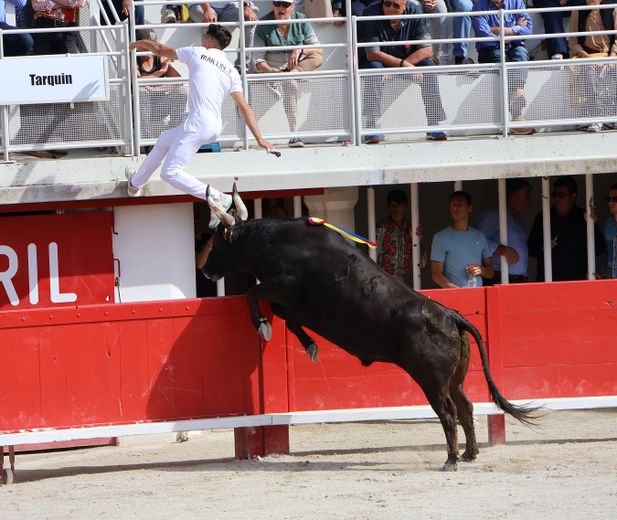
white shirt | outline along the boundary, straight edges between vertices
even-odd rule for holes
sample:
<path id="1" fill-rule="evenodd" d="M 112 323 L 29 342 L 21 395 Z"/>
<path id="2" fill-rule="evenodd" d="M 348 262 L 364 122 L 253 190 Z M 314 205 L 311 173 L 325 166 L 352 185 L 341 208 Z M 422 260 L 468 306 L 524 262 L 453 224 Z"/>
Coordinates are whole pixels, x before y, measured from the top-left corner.
<path id="1" fill-rule="evenodd" d="M 238 72 L 227 59 L 225 53 L 219 49 L 199 47 L 184 47 L 177 50 L 178 59 L 187 64 L 189 69 L 189 115 L 184 124 L 184 129 L 188 131 L 195 131 L 205 125 L 213 125 L 220 130 L 222 126 L 221 113 L 222 105 L 227 95 L 236 92 L 242 92 L 242 83 Z"/>

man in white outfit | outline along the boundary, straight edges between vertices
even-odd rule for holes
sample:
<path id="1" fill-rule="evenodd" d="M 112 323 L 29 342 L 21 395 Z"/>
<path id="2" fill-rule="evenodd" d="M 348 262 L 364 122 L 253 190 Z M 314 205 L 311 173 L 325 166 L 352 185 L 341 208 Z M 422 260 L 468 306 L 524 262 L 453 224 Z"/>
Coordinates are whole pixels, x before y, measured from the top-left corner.
<path id="1" fill-rule="evenodd" d="M 217 190 L 210 186 L 207 197 L 207 186 L 183 170 L 201 145 L 217 141 L 222 129 L 221 110 L 226 94 L 230 95 L 235 102 L 242 118 L 261 147 L 273 151 L 273 145 L 262 138 L 254 113 L 244 97 L 239 74 L 227 59 L 223 49 L 230 44 L 231 34 L 226 28 L 215 24 L 210 26 L 203 38 L 204 47 L 184 47 L 177 50 L 153 40 L 138 40 L 130 45 L 131 50 L 149 51 L 156 55 L 185 62 L 189 69 L 189 116 L 182 125 L 161 133 L 154 147 L 137 171 L 131 167 L 127 168 L 128 196 L 139 196 L 141 186 L 145 185 L 154 172 L 162 163 L 161 178 L 179 190 L 196 197 L 207 200 L 210 205 L 216 205 L 225 212 L 232 204 L 232 197 Z M 212 213 L 210 227 L 215 228 L 220 220 Z"/>

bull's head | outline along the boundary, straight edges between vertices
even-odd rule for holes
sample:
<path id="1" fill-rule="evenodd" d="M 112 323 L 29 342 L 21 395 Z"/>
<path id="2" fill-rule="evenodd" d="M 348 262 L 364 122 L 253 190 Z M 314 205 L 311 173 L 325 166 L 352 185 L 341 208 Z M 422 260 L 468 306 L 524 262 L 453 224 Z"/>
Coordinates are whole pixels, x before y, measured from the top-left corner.
<path id="1" fill-rule="evenodd" d="M 235 269 L 234 255 L 232 246 L 234 241 L 234 228 L 238 222 L 247 220 L 248 212 L 246 207 L 238 193 L 236 183 L 233 184 L 233 200 L 236 209 L 229 214 L 223 211 L 217 206 L 209 203 L 211 209 L 220 220 L 222 225 L 216 231 L 211 244 L 211 250 L 205 265 L 202 269 L 203 274 L 208 278 L 212 280 L 217 280 L 223 277 L 226 273 Z"/>

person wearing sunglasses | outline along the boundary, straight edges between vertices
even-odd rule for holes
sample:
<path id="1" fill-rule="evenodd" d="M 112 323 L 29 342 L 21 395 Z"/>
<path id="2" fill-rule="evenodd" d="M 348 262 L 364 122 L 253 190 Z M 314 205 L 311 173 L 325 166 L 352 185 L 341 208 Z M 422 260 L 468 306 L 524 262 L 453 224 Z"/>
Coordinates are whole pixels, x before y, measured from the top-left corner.
<path id="1" fill-rule="evenodd" d="M 400 68 L 413 69 L 424 66 L 434 66 L 433 48 L 430 42 L 410 45 L 398 45 L 392 44 L 366 47 L 359 49 L 359 62 L 360 68 L 380 69 L 385 68 Z M 358 23 L 358 37 L 360 42 L 376 43 L 415 40 L 427 40 L 432 38 L 424 18 L 390 19 L 366 21 Z M 434 127 L 447 118 L 442 105 L 438 81 L 435 74 L 425 73 L 393 77 L 395 82 L 408 81 L 409 77 L 419 84 L 428 126 Z M 363 83 L 364 103 L 366 114 L 366 127 L 378 129 L 378 119 L 386 109 L 381 107 L 384 75 L 368 76 Z M 416 4 L 402 0 L 386 0 L 369 5 L 364 12 L 364 16 L 389 16 L 421 14 L 421 10 Z M 435 130 L 426 134 L 427 140 L 443 141 L 447 139 L 446 132 Z M 380 142 L 380 135 L 366 135 L 364 140 L 368 145 Z"/>
<path id="2" fill-rule="evenodd" d="M 550 211 L 552 274 L 552 281 L 587 280 L 587 214 L 584 209 L 577 206 L 576 202 L 578 189 L 576 181 L 572 176 L 562 176 L 555 180 L 551 194 L 552 204 Z M 528 240 L 529 256 L 537 258 L 537 281 L 545 281 L 544 267 L 543 232 L 543 219 L 541 211 L 535 218 Z M 596 222 L 597 218 L 597 213 L 593 209 L 589 216 L 594 222 L 595 254 L 599 255 L 604 252 L 605 242 L 603 235 Z"/>
<path id="3" fill-rule="evenodd" d="M 499 63 L 501 59 L 499 36 L 502 30 L 500 26 L 500 10 L 518 10 L 522 12 L 509 13 L 505 14 L 503 31 L 506 36 L 528 36 L 532 34 L 532 22 L 527 12 L 524 0 L 477 0 L 473 7 L 473 12 L 491 12 L 489 13 L 472 17 L 472 23 L 476 37 L 491 38 L 493 41 L 486 41 L 476 42 L 479 63 Z M 509 110 L 514 122 L 520 122 L 524 121 L 523 111 L 526 106 L 524 87 L 526 82 L 528 73 L 527 69 L 518 68 L 508 71 L 508 98 Z M 529 54 L 525 46 L 525 40 L 514 40 L 505 42 L 505 61 L 510 62 L 522 62 L 529 61 Z M 535 129 L 527 127 L 511 128 L 510 133 L 517 135 L 529 135 L 534 133 Z"/>
<path id="4" fill-rule="evenodd" d="M 315 70 L 323 64 L 323 51 L 319 49 L 299 49 L 278 51 L 274 49 L 270 51 L 258 51 L 254 52 L 255 67 L 258 72 L 266 73 L 281 72 L 307 72 Z M 255 34 L 255 47 L 295 46 L 300 45 L 319 45 L 319 41 L 310 23 L 309 23 L 259 25 Z M 297 129 L 297 114 L 298 81 L 294 79 L 282 81 L 283 93 L 283 104 L 291 133 L 295 133 Z M 291 0 L 274 0 L 272 4 L 273 10 L 264 16 L 262 20 L 282 21 L 287 20 L 306 19 L 305 15 L 295 11 L 295 2 Z M 289 142 L 289 147 L 303 147 L 304 143 L 300 137 L 292 136 Z M 280 98 L 280 91 L 273 88 L 275 95 Z"/>
<path id="5" fill-rule="evenodd" d="M 609 212 L 609 217 L 604 225 L 603 232 L 605 238 L 607 251 L 606 265 L 602 276 L 595 275 L 599 278 L 617 278 L 617 183 L 610 186 L 608 194 L 606 198 Z"/>

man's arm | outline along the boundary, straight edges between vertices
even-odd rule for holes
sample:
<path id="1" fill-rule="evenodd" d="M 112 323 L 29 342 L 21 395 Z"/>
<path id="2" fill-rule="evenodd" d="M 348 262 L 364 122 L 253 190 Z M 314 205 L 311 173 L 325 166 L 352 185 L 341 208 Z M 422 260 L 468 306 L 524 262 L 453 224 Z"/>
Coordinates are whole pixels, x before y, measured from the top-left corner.
<path id="1" fill-rule="evenodd" d="M 178 59 L 176 49 L 165 45 L 159 42 L 143 39 L 145 40 L 139 40 L 130 44 L 129 48 L 130 50 L 147 51 L 151 52 L 156 55 L 174 60 Z"/>
<path id="2" fill-rule="evenodd" d="M 263 139 L 256 120 L 253 110 L 247 102 L 242 92 L 234 92 L 230 95 L 238 107 L 241 117 L 261 147 L 269 151 L 273 150 L 274 146 L 269 142 Z"/>
<path id="3" fill-rule="evenodd" d="M 442 262 L 431 260 L 431 270 L 432 278 L 433 282 L 437 284 L 440 288 L 457 288 L 458 286 L 451 282 L 444 274 L 444 263 Z"/>
<path id="4" fill-rule="evenodd" d="M 494 277 L 494 269 L 492 263 L 492 257 L 487 257 L 482 260 L 481 276 L 486 279 L 490 279 Z"/>

